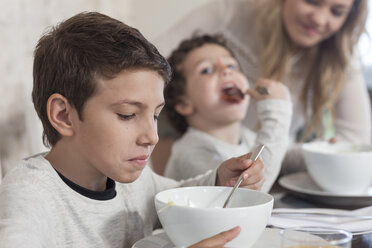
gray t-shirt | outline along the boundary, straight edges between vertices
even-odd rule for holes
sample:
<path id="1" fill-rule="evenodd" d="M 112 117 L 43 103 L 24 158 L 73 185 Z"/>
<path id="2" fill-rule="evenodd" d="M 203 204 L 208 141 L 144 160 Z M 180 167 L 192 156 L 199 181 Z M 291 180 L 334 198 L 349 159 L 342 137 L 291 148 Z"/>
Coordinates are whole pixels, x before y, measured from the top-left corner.
<path id="1" fill-rule="evenodd" d="M 68 186 L 61 178 L 42 154 L 23 161 L 7 174 L 0 186 L 0 247 L 49 247 L 106 247 L 129 248 L 138 240 L 152 233 L 153 229 L 159 224 L 154 204 L 154 197 L 157 192 L 179 186 L 204 185 L 214 185 L 216 178 L 215 171 L 210 172 L 196 178 L 181 182 L 158 176 L 148 166 L 144 169 L 141 175 L 135 182 L 126 184 L 116 183 L 116 195 L 113 199 L 105 200 L 95 200 L 81 195 Z"/>

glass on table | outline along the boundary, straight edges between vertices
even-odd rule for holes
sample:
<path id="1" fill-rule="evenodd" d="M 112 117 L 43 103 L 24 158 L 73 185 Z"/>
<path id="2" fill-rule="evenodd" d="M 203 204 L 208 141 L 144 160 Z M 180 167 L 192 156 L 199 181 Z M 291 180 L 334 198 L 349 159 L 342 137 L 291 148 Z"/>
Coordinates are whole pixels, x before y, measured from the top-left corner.
<path id="1" fill-rule="evenodd" d="M 344 230 L 325 227 L 295 227 L 281 230 L 280 235 L 281 236 L 282 248 L 351 248 L 352 233 Z"/>

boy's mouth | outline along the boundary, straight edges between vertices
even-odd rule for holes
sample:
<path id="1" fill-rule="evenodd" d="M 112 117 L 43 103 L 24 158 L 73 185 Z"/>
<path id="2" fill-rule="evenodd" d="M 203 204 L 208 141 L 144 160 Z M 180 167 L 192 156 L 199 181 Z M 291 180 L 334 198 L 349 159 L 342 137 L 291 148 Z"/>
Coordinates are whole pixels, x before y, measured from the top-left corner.
<path id="1" fill-rule="evenodd" d="M 221 98 L 226 101 L 230 103 L 240 103 L 244 98 L 244 94 L 240 88 L 239 88 L 235 82 L 229 81 L 228 82 L 224 82 L 222 85 L 221 94 Z"/>
<path id="2" fill-rule="evenodd" d="M 145 166 L 147 164 L 149 157 L 148 155 L 140 155 L 142 156 L 135 157 L 131 159 L 129 159 L 129 162 L 131 162 L 140 166 Z"/>
<path id="3" fill-rule="evenodd" d="M 243 100 L 245 95 L 244 94 L 239 88 L 235 87 L 228 87 L 223 89 L 221 98 L 226 101 L 232 103 L 239 103 Z"/>
<path id="4" fill-rule="evenodd" d="M 222 83 L 221 86 L 221 91 L 222 91 L 227 88 L 236 87 L 238 88 L 238 84 L 237 86 L 236 82 L 232 81 L 226 81 Z"/>

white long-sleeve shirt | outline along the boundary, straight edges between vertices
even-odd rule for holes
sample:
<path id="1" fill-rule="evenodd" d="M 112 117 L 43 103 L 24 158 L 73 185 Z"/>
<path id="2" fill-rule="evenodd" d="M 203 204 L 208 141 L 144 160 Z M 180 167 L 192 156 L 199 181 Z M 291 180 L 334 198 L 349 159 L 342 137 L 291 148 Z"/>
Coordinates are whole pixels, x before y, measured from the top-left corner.
<path id="1" fill-rule="evenodd" d="M 154 197 L 157 192 L 178 186 L 197 185 L 214 185 L 216 178 L 215 171 L 181 183 L 170 179 L 158 176 L 148 166 L 144 169 L 141 175 L 135 182 L 126 184 L 116 183 L 116 194 L 112 199 L 104 200 L 98 200 L 86 197 L 74 190 L 65 183 L 50 164 L 43 156 L 39 155 L 35 157 L 24 160 L 6 175 L 0 187 L 0 248 L 15 248 L 30 247 L 34 248 L 69 247 L 95 247 L 99 248 L 106 247 L 129 248 L 138 240 L 152 233 L 158 222 L 154 204 Z"/>
<path id="2" fill-rule="evenodd" d="M 260 40 L 257 33 L 254 8 L 257 0 L 214 0 L 193 10 L 187 14 L 177 23 L 170 29 L 161 35 L 153 41 L 163 55 L 168 56 L 173 49 L 178 46 L 181 40 L 188 38 L 197 30 L 203 33 L 221 33 L 226 37 L 228 44 L 233 50 L 250 82 L 254 84 L 258 77 L 258 66 L 259 48 Z M 363 78 L 362 67 L 358 56 L 354 56 L 347 69 L 345 85 L 335 104 L 334 112 L 335 116 L 335 137 L 341 141 L 348 141 L 358 143 L 371 143 L 371 137 L 372 122 L 371 111 L 371 105 L 366 84 Z M 287 153 L 283 166 L 296 167 L 302 163 L 301 152 L 298 145 L 294 144 L 297 132 L 305 125 L 305 117 L 303 109 L 303 102 L 299 99 L 304 82 L 303 77 L 299 71 L 301 64 L 294 64 L 293 74 L 289 82 L 283 82 L 289 87 L 294 107 L 290 131 L 290 147 Z M 253 130 L 257 123 L 255 103 L 251 103 L 245 121 L 245 125 Z M 161 135 L 168 129 L 159 125 L 159 134 Z"/>
<path id="3" fill-rule="evenodd" d="M 259 119 L 261 126 L 260 130 L 256 132 L 246 128 L 242 128 L 240 134 L 241 140 L 240 144 L 235 145 L 229 144 L 195 128 L 189 127 L 186 133 L 173 144 L 171 155 L 166 166 L 165 176 L 180 180 L 195 176 L 206 172 L 207 170 L 214 169 L 224 161 L 232 157 L 240 156 L 251 151 L 257 146 L 261 144 L 265 144 L 265 148 L 260 156 L 265 166 L 265 182 L 261 191 L 268 192 L 278 176 L 281 167 L 281 163 L 285 154 L 288 143 L 288 135 L 292 111 L 292 104 L 288 101 L 271 99 L 269 100 L 262 100 L 257 103 Z"/>

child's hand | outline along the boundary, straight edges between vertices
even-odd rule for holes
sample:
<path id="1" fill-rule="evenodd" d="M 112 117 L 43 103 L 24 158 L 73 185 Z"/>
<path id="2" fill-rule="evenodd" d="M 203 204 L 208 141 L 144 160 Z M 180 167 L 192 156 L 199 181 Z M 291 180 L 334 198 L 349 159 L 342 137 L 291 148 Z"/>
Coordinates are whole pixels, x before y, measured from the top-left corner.
<path id="1" fill-rule="evenodd" d="M 250 160 L 251 152 L 250 153 L 234 158 L 225 161 L 221 164 L 217 170 L 217 175 L 216 186 L 234 186 L 238 179 L 242 173 L 243 180 L 240 187 L 251 188 L 249 189 L 260 190 L 264 181 L 264 165 L 261 159 L 257 159 L 254 163 Z"/>
<path id="2" fill-rule="evenodd" d="M 247 92 L 254 100 L 258 101 L 266 99 L 280 99 L 290 101 L 290 93 L 287 86 L 286 86 L 280 82 L 278 82 L 266 79 L 260 78 L 256 83 L 255 88 L 247 90 Z M 261 94 L 257 91 L 257 87 L 263 87 L 267 89 L 268 94 Z"/>
<path id="3" fill-rule="evenodd" d="M 212 237 L 201 241 L 189 247 L 190 248 L 202 248 L 211 247 L 215 248 L 224 247 L 225 244 L 238 236 L 241 230 L 240 227 L 236 227 L 234 228 L 224 232 L 222 232 Z"/>

